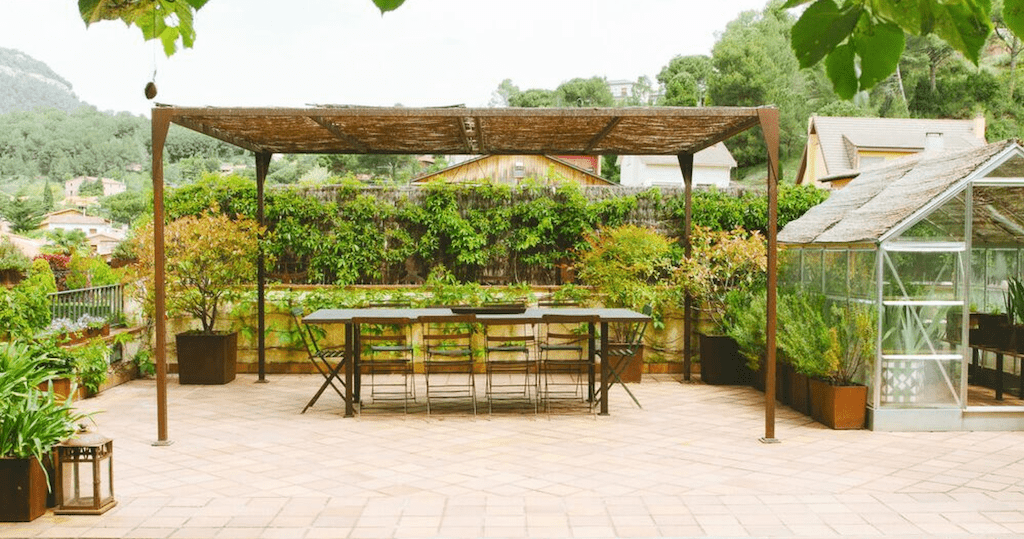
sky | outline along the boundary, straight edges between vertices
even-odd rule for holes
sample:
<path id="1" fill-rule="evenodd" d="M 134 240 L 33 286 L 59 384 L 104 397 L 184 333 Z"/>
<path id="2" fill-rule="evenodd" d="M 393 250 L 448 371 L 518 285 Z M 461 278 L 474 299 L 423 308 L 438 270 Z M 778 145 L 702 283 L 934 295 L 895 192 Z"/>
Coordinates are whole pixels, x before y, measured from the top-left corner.
<path id="1" fill-rule="evenodd" d="M 612 80 L 635 80 L 644 74 L 652 79 L 676 55 L 709 54 L 718 34 L 744 10 L 761 10 L 768 0 L 498 0 L 409 0 L 397 10 L 382 16 L 370 0 L 212 0 L 196 14 L 196 45 L 167 58 L 155 42 L 144 43 L 139 30 L 117 21 L 100 22 L 87 29 L 77 12 L 77 0 L 1 0 L 0 47 L 18 49 L 43 62 L 70 83 L 78 97 L 102 110 L 146 115 L 155 102 L 184 106 L 267 106 L 300 107 L 312 104 L 340 104 L 386 106 L 486 106 L 501 81 L 507 78 L 522 90 L 533 88 L 553 89 L 570 78 L 599 76 Z M 148 102 L 142 90 L 154 76 L 159 95 Z"/>

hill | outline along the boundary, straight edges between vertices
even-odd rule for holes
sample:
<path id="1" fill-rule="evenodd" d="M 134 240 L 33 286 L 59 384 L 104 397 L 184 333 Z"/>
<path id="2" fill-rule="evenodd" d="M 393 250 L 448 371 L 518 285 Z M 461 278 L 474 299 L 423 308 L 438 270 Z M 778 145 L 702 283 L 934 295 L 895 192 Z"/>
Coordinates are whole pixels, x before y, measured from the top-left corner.
<path id="1" fill-rule="evenodd" d="M 57 74 L 44 63 L 14 49 L 0 48 L 0 114 L 16 111 L 29 111 L 42 108 L 52 108 L 69 112 L 88 105 L 78 99 L 72 90 L 71 84 Z"/>

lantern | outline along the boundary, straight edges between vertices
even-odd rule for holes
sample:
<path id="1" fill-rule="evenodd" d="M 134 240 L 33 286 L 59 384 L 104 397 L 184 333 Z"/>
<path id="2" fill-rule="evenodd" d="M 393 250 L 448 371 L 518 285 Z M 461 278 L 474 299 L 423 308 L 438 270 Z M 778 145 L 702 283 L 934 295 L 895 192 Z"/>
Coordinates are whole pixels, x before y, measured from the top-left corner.
<path id="1" fill-rule="evenodd" d="M 82 431 L 70 439 L 56 446 L 56 489 L 57 503 L 54 514 L 86 514 L 95 515 L 104 513 L 116 504 L 113 493 L 112 440 L 97 433 Z"/>

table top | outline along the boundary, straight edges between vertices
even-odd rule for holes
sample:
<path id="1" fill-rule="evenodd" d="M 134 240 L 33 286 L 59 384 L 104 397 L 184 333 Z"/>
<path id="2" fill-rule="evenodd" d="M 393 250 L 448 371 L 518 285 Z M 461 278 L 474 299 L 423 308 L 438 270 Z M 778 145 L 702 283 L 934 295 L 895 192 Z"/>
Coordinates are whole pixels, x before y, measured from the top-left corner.
<path id="1" fill-rule="evenodd" d="M 528 308 L 522 313 L 487 314 L 477 314 L 476 319 L 483 324 L 489 320 L 534 323 L 542 322 L 545 315 L 590 316 L 596 317 L 598 322 L 640 322 L 649 321 L 651 317 L 626 308 L 586 308 L 582 307 L 556 308 L 536 308 Z M 304 323 L 317 324 L 350 323 L 355 319 L 407 319 L 412 323 L 424 316 L 464 316 L 453 312 L 451 308 L 353 308 L 349 309 L 321 309 L 311 313 L 303 318 Z"/>

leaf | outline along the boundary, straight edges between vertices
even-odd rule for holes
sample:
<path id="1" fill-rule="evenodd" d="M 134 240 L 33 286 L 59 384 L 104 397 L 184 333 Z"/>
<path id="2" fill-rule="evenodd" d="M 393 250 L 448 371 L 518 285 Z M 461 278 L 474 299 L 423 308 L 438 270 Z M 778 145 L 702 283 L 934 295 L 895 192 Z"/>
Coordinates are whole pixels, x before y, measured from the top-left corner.
<path id="1" fill-rule="evenodd" d="M 902 55 L 905 45 L 905 35 L 901 28 L 894 24 L 873 25 L 869 28 L 870 32 L 855 34 L 853 41 L 856 51 L 861 60 L 860 65 L 861 71 L 859 81 L 861 89 L 869 89 L 890 76 L 895 70 Z"/>
<path id="2" fill-rule="evenodd" d="M 915 35 L 921 35 L 928 32 L 924 28 L 931 28 L 931 23 L 922 22 L 926 19 L 930 21 L 932 17 L 928 9 L 932 0 L 871 0 L 868 9 L 876 19 L 892 21 L 906 32 Z"/>
<path id="3" fill-rule="evenodd" d="M 1003 13 L 1003 17 L 1005 25 L 1019 38 L 1024 39 L 1024 0 L 1004 0 Z"/>
<path id="4" fill-rule="evenodd" d="M 854 65 L 854 47 L 848 43 L 835 48 L 826 58 L 826 72 L 833 85 L 834 89 L 839 96 L 845 99 L 852 99 L 858 88 L 858 83 Z"/>
<path id="5" fill-rule="evenodd" d="M 992 30 L 989 14 L 991 5 L 985 0 L 962 0 L 956 3 L 938 2 L 931 6 L 934 17 L 934 32 L 948 44 L 977 65 L 980 57 L 980 52 Z"/>
<path id="6" fill-rule="evenodd" d="M 386 12 L 395 10 L 403 4 L 405 0 L 373 0 L 374 4 L 379 8 L 382 14 L 386 13 Z"/>
<path id="7" fill-rule="evenodd" d="M 792 29 L 791 45 L 803 69 L 812 66 L 833 50 L 851 34 L 861 14 L 861 7 L 851 6 L 841 11 L 832 0 L 817 0 L 814 4 L 807 8 Z"/>
<path id="8" fill-rule="evenodd" d="M 794 8 L 803 4 L 810 2 L 814 0 L 789 0 L 781 7 L 784 9 L 789 9 Z"/>

